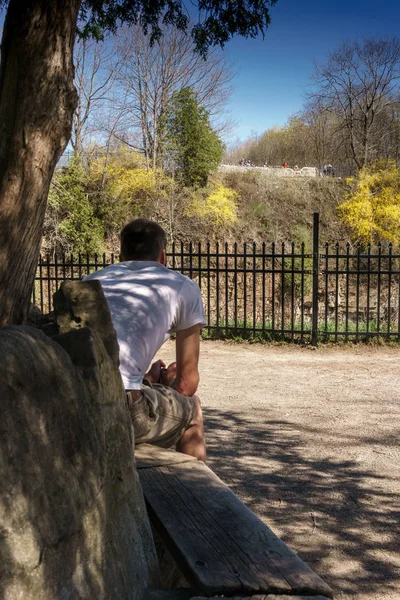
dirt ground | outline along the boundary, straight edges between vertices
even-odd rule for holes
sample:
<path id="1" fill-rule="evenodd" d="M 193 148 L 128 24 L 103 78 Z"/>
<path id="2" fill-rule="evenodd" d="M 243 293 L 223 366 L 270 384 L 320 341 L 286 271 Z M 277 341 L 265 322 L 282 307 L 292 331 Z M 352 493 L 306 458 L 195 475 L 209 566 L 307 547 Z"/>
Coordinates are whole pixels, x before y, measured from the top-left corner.
<path id="1" fill-rule="evenodd" d="M 205 415 L 210 466 L 259 517 L 331 585 L 338 600 L 400 600 L 400 449 L 400 349 L 385 347 L 323 347 L 317 350 L 288 346 L 243 345 L 209 341 L 202 342 L 200 395 Z M 158 355 L 168 361 L 174 359 L 174 345 L 169 341 Z"/>

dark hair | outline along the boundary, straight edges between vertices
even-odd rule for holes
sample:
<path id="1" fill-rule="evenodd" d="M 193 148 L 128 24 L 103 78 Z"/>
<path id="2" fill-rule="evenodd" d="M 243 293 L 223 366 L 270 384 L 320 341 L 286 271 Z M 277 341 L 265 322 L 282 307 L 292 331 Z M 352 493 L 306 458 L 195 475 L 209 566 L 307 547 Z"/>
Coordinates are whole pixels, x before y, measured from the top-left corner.
<path id="1" fill-rule="evenodd" d="M 166 235 L 162 227 L 155 222 L 147 219 L 136 219 L 125 226 L 122 230 L 120 235 L 121 243 L 121 254 L 124 260 L 150 260 L 157 261 L 161 254 L 162 250 L 166 248 Z"/>

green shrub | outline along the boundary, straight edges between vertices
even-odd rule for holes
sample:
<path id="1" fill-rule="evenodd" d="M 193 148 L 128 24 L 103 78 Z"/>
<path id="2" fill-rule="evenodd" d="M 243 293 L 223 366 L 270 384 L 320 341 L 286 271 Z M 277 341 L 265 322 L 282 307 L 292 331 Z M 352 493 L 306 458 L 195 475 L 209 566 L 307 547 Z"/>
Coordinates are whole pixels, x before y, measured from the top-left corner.
<path id="1" fill-rule="evenodd" d="M 53 247 L 48 250 L 80 253 L 78 252 L 101 253 L 104 249 L 104 229 L 102 221 L 96 216 L 94 208 L 91 204 L 86 189 L 88 182 L 87 174 L 79 156 L 74 156 L 63 171 L 56 174 L 51 185 L 48 202 L 50 211 L 49 213 L 53 218 Z M 49 214 L 47 222 L 47 233 L 49 236 Z"/>

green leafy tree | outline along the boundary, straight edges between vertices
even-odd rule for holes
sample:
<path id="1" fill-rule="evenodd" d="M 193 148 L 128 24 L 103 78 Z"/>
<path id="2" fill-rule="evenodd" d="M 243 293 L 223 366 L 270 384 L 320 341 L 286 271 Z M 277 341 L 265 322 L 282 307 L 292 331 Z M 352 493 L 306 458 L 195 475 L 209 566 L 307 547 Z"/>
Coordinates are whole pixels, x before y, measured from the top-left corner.
<path id="1" fill-rule="evenodd" d="M 177 171 L 178 176 L 186 186 L 206 186 L 209 174 L 219 166 L 224 152 L 224 145 L 211 126 L 208 111 L 201 106 L 193 91 L 188 86 L 174 93 L 167 109 L 164 125 L 164 154 L 172 159 Z"/>
<path id="2" fill-rule="evenodd" d="M 54 237 L 53 249 L 79 253 L 99 253 L 104 251 L 104 229 L 102 221 L 96 216 L 94 207 L 90 203 L 87 191 L 88 183 L 88 176 L 78 155 L 76 155 L 69 162 L 65 170 L 53 178 L 48 200 L 50 214 L 57 217 L 52 221 L 58 223 Z"/>
<path id="3" fill-rule="evenodd" d="M 71 136 L 72 121 L 77 102 L 77 95 L 74 85 L 73 51 L 77 28 L 80 36 L 100 39 L 105 31 L 114 31 L 120 23 L 139 23 L 155 42 L 161 35 L 161 24 L 173 24 L 183 31 L 188 28 L 187 10 L 181 0 L 156 0 L 150 3 L 144 0 L 0 0 L 0 8 L 6 8 L 1 47 L 0 84 L 0 279 L 0 326 L 26 321 L 41 241 L 49 187 L 55 167 Z M 216 0 L 199 3 L 199 19 L 191 31 L 195 49 L 205 56 L 209 47 L 225 44 L 235 34 L 253 37 L 264 33 L 270 21 L 268 8 L 277 0 L 248 0 L 245 4 Z"/>

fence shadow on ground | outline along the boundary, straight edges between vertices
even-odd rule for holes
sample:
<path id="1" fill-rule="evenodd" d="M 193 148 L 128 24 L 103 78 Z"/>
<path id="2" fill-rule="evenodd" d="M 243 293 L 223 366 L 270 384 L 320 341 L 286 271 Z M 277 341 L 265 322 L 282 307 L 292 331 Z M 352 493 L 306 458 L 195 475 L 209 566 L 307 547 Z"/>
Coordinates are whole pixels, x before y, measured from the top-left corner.
<path id="1" fill-rule="evenodd" d="M 397 483 L 354 460 L 334 459 L 336 445 L 342 449 L 336 456 L 343 456 L 343 448 L 360 443 L 360 438 L 352 440 L 343 432 L 319 454 L 319 458 L 309 458 L 314 454 L 307 446 L 307 437 L 318 434 L 311 426 L 304 427 L 284 420 L 269 420 L 269 409 L 259 409 L 259 423 L 255 423 L 238 413 L 205 408 L 204 412 L 206 425 L 210 466 L 256 514 L 260 517 L 334 589 L 336 598 L 355 597 L 363 593 L 363 598 L 390 597 L 399 584 L 399 564 L 396 560 L 400 550 L 397 528 L 400 518 Z M 389 441 L 365 438 L 361 444 L 385 444 Z"/>

